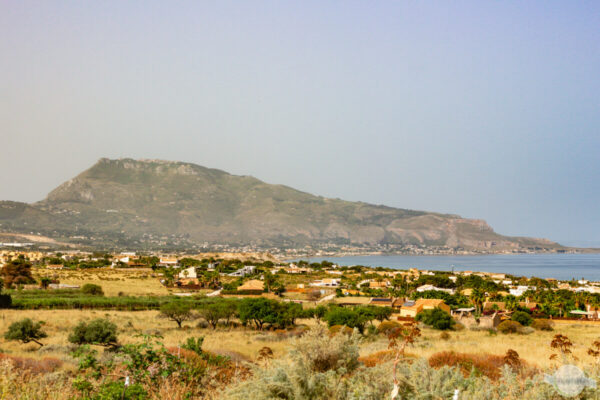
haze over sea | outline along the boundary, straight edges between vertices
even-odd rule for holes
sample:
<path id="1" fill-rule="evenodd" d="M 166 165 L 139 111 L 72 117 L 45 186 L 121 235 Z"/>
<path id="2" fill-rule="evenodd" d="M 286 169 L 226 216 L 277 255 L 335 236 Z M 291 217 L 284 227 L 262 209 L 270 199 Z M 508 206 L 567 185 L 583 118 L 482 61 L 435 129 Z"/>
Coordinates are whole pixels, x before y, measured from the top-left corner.
<path id="1" fill-rule="evenodd" d="M 563 280 L 578 279 L 584 278 L 593 281 L 600 281 L 600 254 L 516 254 L 514 255 L 445 256 L 407 256 L 403 255 L 373 256 L 319 257 L 301 258 L 313 262 L 319 262 L 323 260 L 327 260 L 343 266 L 359 265 L 400 269 L 414 268 L 444 271 L 476 271 L 505 273 L 517 276 L 548 278 L 554 278 Z"/>

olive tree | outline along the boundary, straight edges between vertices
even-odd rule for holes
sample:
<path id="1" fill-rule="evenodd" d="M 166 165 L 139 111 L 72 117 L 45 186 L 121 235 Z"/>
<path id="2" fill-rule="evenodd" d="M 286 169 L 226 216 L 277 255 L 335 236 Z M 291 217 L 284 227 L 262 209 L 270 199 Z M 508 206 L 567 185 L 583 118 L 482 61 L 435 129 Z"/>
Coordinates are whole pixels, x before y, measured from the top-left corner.
<path id="1" fill-rule="evenodd" d="M 173 301 L 168 303 L 163 304 L 160 309 L 161 316 L 177 323 L 178 327 L 181 328 L 183 322 L 194 319 L 196 317 L 193 313 L 189 304 L 183 302 L 177 301 Z"/>
<path id="2" fill-rule="evenodd" d="M 3 337 L 7 340 L 13 340 L 20 341 L 23 343 L 33 342 L 41 346 L 44 346 L 39 340 L 47 337 L 47 334 L 42 329 L 43 321 L 36 322 L 28 318 L 25 318 L 10 325 L 8 330 Z"/>

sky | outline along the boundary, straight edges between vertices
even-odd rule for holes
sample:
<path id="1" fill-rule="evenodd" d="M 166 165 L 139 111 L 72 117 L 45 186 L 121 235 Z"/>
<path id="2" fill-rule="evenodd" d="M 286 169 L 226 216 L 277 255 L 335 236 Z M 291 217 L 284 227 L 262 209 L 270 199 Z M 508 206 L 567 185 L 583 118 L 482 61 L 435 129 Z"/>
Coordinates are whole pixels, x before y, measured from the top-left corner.
<path id="1" fill-rule="evenodd" d="M 568 244 L 600 244 L 600 1 L 539 1 L 517 2 L 477 1 L 242 1 L 116 1 L 92 2 L 70 1 L 0 1 L 0 199 L 31 202 L 43 199 L 50 190 L 94 164 L 101 157 L 153 158 L 191 162 L 329 197 L 485 219 L 498 233 L 549 238 Z"/>

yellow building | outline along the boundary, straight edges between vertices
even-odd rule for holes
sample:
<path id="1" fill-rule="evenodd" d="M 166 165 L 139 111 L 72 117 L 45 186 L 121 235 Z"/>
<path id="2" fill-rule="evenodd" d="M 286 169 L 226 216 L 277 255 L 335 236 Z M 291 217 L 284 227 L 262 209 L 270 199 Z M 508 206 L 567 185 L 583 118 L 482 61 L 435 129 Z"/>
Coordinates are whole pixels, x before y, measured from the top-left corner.
<path id="1" fill-rule="evenodd" d="M 417 314 L 425 310 L 439 308 L 449 313 L 450 313 L 450 307 L 441 299 L 419 299 L 415 301 L 408 301 L 404 303 L 400 309 L 400 317 L 416 317 Z"/>

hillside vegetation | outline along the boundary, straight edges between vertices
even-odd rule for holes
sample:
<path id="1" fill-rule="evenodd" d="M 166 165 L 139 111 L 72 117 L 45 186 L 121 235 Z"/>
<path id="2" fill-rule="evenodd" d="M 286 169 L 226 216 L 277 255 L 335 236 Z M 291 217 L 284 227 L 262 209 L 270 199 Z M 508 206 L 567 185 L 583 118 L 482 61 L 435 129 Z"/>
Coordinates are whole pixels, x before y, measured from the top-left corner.
<path id="1" fill-rule="evenodd" d="M 237 176 L 218 170 L 187 163 L 155 160 L 101 159 L 94 166 L 53 190 L 44 200 L 31 205 L 14 202 L 0 202 L 0 230 L 7 232 L 35 232 L 51 237 L 97 243 L 101 240 L 143 247 L 145 243 L 156 243 L 176 240 L 194 243 L 256 244 L 260 245 L 291 246 L 323 242 L 346 244 L 410 244 L 426 246 L 446 246 L 450 248 L 504 250 L 525 248 L 539 250 L 553 250 L 561 247 L 547 240 L 505 237 L 496 233 L 485 221 L 462 218 L 452 215 L 410 210 L 320 197 L 285 186 L 268 184 L 250 176 Z"/>

